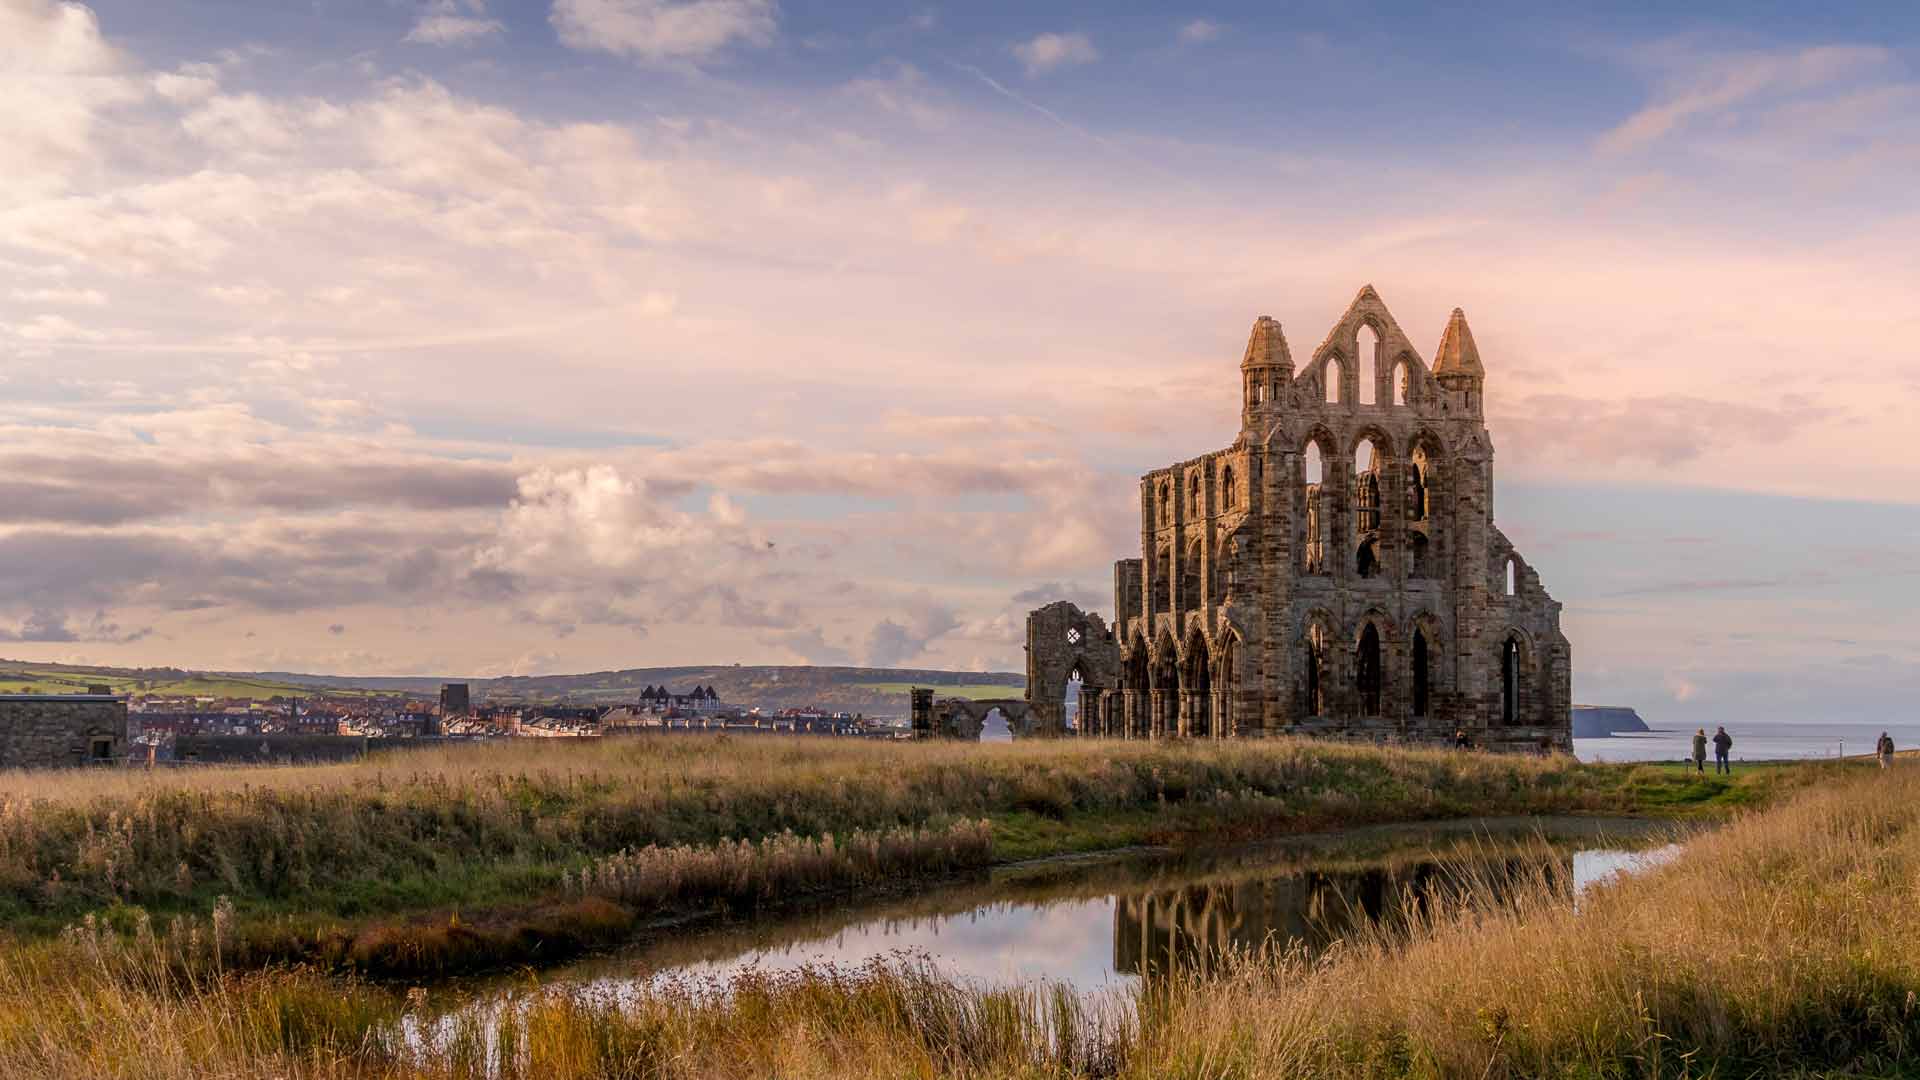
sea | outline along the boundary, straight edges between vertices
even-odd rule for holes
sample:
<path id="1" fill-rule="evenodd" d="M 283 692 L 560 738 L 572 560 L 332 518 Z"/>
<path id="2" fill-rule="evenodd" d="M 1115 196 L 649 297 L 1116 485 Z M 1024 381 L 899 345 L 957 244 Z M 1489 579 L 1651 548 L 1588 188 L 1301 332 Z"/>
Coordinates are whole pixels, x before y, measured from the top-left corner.
<path id="1" fill-rule="evenodd" d="M 1851 757 L 1871 754 L 1881 731 L 1889 733 L 1898 751 L 1920 748 L 1920 723 L 1760 722 L 1725 725 L 1734 742 L 1730 758 L 1736 762 Z M 1696 727 L 1656 728 L 1652 732 L 1573 740 L 1577 758 L 1591 762 L 1664 761 L 1684 760 L 1691 756 L 1691 740 Z M 1710 738 L 1716 729 L 1710 724 L 1705 730 Z M 1713 755 L 1709 746 L 1709 768 Z"/>

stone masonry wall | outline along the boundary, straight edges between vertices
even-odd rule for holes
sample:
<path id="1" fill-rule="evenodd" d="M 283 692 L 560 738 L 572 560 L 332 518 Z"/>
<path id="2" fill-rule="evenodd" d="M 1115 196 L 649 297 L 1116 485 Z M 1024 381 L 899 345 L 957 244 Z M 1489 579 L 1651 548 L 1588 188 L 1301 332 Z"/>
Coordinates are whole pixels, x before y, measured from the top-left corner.
<path id="1" fill-rule="evenodd" d="M 126 753 L 127 727 L 127 707 L 124 700 L 103 697 L 85 699 L 26 695 L 0 699 L 0 768 L 38 768 L 76 766 L 95 761 L 122 759 Z M 104 747 L 106 754 L 103 759 L 96 752 Z"/>

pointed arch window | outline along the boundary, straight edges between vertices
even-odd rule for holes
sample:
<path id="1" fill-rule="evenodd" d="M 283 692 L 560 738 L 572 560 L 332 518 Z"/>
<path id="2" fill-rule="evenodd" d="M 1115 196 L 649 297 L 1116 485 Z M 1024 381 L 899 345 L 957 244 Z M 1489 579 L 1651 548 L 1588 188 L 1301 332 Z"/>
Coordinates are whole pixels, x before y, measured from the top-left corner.
<path id="1" fill-rule="evenodd" d="M 1378 386 L 1377 372 L 1379 337 L 1370 325 L 1362 325 L 1356 333 L 1356 370 L 1358 386 L 1358 404 L 1373 406 L 1377 400 Z"/>
<path id="2" fill-rule="evenodd" d="M 1223 468 L 1221 476 L 1222 502 L 1225 509 L 1231 510 L 1237 507 L 1237 491 L 1234 472 L 1230 464 Z"/>
<path id="3" fill-rule="evenodd" d="M 1303 484 L 1302 517 L 1304 522 L 1303 551 L 1303 572 L 1310 574 L 1325 573 L 1326 516 L 1323 484 L 1324 462 L 1319 442 L 1309 443 L 1303 456 L 1302 468 Z"/>
<path id="4" fill-rule="evenodd" d="M 1355 523 L 1356 532 L 1362 535 L 1379 529 L 1381 508 L 1379 474 L 1380 458 L 1376 444 L 1370 439 L 1363 439 L 1356 449 L 1354 464 L 1356 475 L 1354 493 Z"/>
<path id="5" fill-rule="evenodd" d="M 1415 521 L 1425 521 L 1429 519 L 1431 507 L 1430 486 L 1430 460 L 1425 447 L 1416 447 L 1411 455 L 1409 475 L 1409 517 Z"/>
<path id="6" fill-rule="evenodd" d="M 1517 560 L 1510 558 L 1505 562 L 1504 577 L 1504 595 L 1511 597 L 1517 595 L 1518 574 L 1517 567 Z"/>
<path id="7" fill-rule="evenodd" d="M 1517 639 L 1510 636 L 1503 641 L 1501 649 L 1502 707 L 1502 724 L 1509 726 L 1513 725 L 1518 721 L 1521 671 L 1521 649 Z"/>
<path id="8" fill-rule="evenodd" d="M 1193 518 L 1197 519 L 1203 516 L 1203 488 L 1200 474 L 1196 472 L 1190 476 L 1190 511 Z"/>
<path id="9" fill-rule="evenodd" d="M 1324 369 L 1325 393 L 1325 402 L 1330 403 L 1338 403 L 1342 401 L 1341 393 L 1343 373 L 1341 364 L 1339 360 L 1330 358 L 1326 363 Z"/>
<path id="10" fill-rule="evenodd" d="M 1410 404 L 1411 394 L 1411 366 L 1407 360 L 1402 359 L 1396 363 L 1392 376 L 1393 405 L 1404 408 Z"/>
<path id="11" fill-rule="evenodd" d="M 1373 623 L 1368 622 L 1362 631 L 1358 644 L 1355 670 L 1356 688 L 1363 717 L 1375 717 L 1381 715 L 1382 684 L 1382 653 L 1380 637 Z"/>
<path id="12" fill-rule="evenodd" d="M 1326 634 L 1322 627 L 1315 625 L 1310 628 L 1306 637 L 1303 660 L 1304 678 L 1304 711 L 1308 717 L 1317 717 L 1326 715 L 1325 677 L 1326 673 Z"/>
<path id="13" fill-rule="evenodd" d="M 1424 717 L 1428 715 L 1430 690 L 1429 645 L 1423 629 L 1415 628 L 1411 652 L 1412 674 L 1412 712 L 1415 717 Z"/>

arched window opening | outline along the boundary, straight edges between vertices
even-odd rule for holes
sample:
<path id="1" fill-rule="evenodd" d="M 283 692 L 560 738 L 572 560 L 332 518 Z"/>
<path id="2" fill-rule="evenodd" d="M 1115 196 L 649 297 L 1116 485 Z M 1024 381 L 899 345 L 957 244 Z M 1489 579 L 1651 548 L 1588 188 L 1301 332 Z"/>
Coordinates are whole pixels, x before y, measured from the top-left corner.
<path id="1" fill-rule="evenodd" d="M 1368 539 L 1359 546 L 1356 556 L 1356 573 L 1362 579 L 1375 577 L 1379 568 L 1378 554 L 1376 540 Z"/>
<path id="2" fill-rule="evenodd" d="M 1308 630 L 1303 661 L 1305 681 L 1304 705 L 1307 716 L 1312 717 L 1324 716 L 1326 712 L 1325 687 L 1326 663 L 1326 636 L 1322 627 L 1315 625 Z"/>
<path id="3" fill-rule="evenodd" d="M 1396 364 L 1392 377 L 1393 393 L 1393 405 L 1401 407 L 1407 406 L 1410 402 L 1411 392 L 1411 365 L 1403 359 Z"/>
<path id="4" fill-rule="evenodd" d="M 1514 597 L 1517 593 L 1517 560 L 1510 559 L 1505 563 L 1504 595 Z"/>
<path id="5" fill-rule="evenodd" d="M 1173 517 L 1173 509 L 1170 485 L 1164 482 L 1160 485 L 1158 500 L 1161 520 L 1163 524 L 1171 524 Z"/>
<path id="6" fill-rule="evenodd" d="M 1190 644 L 1188 661 L 1183 686 L 1188 696 L 1187 705 L 1188 734 L 1195 737 L 1206 737 L 1213 733 L 1211 678 L 1211 656 L 1203 638 L 1194 638 Z"/>
<path id="7" fill-rule="evenodd" d="M 1190 478 L 1190 511 L 1192 518 L 1198 519 L 1204 516 L 1203 507 L 1203 484 L 1199 473 L 1195 472 Z"/>
<path id="8" fill-rule="evenodd" d="M 1414 533 L 1411 538 L 1411 578 L 1424 579 L 1434 577 L 1431 556 L 1431 542 L 1424 534 Z"/>
<path id="9" fill-rule="evenodd" d="M 1340 362 L 1336 359 L 1329 359 L 1326 363 L 1324 369 L 1325 391 L 1325 402 L 1330 403 L 1337 403 L 1341 401 L 1342 368 Z"/>
<path id="10" fill-rule="evenodd" d="M 1182 595 L 1178 603 L 1182 610 L 1190 610 L 1202 606 L 1204 602 L 1201 589 L 1203 560 L 1202 555 L 1203 545 L 1197 541 L 1189 546 L 1182 569 Z"/>
<path id="11" fill-rule="evenodd" d="M 1412 711 L 1414 716 L 1423 718 L 1427 715 L 1430 689 L 1429 658 L 1429 647 L 1423 630 L 1416 629 L 1413 637 L 1412 648 Z"/>
<path id="12" fill-rule="evenodd" d="M 1223 468 L 1221 478 L 1222 502 L 1225 509 L 1231 510 L 1237 507 L 1237 491 L 1233 469 L 1229 464 Z"/>
<path id="13" fill-rule="evenodd" d="M 1502 698 L 1502 724 L 1510 726 L 1517 722 L 1520 669 L 1520 647 L 1516 638 L 1510 637 L 1502 643 L 1501 658 Z"/>
<path id="14" fill-rule="evenodd" d="M 1410 458 L 1409 483 L 1409 517 L 1416 521 L 1428 520 L 1431 508 L 1430 477 L 1431 462 L 1425 447 L 1415 447 Z"/>
<path id="15" fill-rule="evenodd" d="M 1378 530 L 1380 526 L 1380 496 L 1379 473 L 1380 460 L 1376 445 L 1371 438 L 1361 441 L 1355 452 L 1355 488 L 1354 499 L 1356 532 L 1361 535 Z"/>
<path id="16" fill-rule="evenodd" d="M 1008 720 L 998 707 L 993 707 L 982 720 L 982 729 L 979 738 L 982 743 L 999 742 L 1014 742 L 1014 736 Z"/>
<path id="17" fill-rule="evenodd" d="M 1363 717 L 1375 717 L 1380 715 L 1382 678 L 1381 643 L 1375 626 L 1370 622 L 1364 628 L 1360 637 L 1356 658 L 1356 685 Z"/>
<path id="18" fill-rule="evenodd" d="M 1152 585 L 1152 613 L 1159 614 L 1171 611 L 1172 569 L 1171 548 L 1163 548 L 1158 552 L 1155 562 L 1155 575 Z"/>
<path id="19" fill-rule="evenodd" d="M 1358 331 L 1356 337 L 1356 367 L 1358 383 L 1358 403 L 1364 405 L 1375 405 L 1377 397 L 1377 369 L 1378 335 L 1370 326 L 1363 325 Z"/>
<path id="20" fill-rule="evenodd" d="M 1326 531 L 1323 494 L 1324 461 L 1319 443 L 1315 442 L 1307 446 L 1303 461 L 1304 494 L 1303 503 L 1303 515 L 1305 526 L 1303 553 L 1303 569 L 1306 574 L 1325 573 L 1325 535 Z"/>
<path id="21" fill-rule="evenodd" d="M 1085 699 L 1081 696 L 1086 680 L 1077 664 L 1068 676 L 1063 703 L 1063 716 L 1066 729 L 1074 734 L 1082 731 L 1082 706 Z"/>
<path id="22" fill-rule="evenodd" d="M 1248 398 L 1250 405 L 1257 406 L 1263 403 L 1264 385 L 1259 376 L 1253 376 L 1249 378 L 1248 389 Z"/>

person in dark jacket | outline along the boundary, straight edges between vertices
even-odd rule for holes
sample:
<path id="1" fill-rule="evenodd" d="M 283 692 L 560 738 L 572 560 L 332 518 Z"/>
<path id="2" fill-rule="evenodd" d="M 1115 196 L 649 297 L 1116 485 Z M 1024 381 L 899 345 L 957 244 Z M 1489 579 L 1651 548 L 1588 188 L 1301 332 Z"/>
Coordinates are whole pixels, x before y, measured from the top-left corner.
<path id="1" fill-rule="evenodd" d="M 1881 768 L 1886 769 L 1893 765 L 1894 746 L 1889 734 L 1883 731 L 1876 742 L 1876 754 Z"/>
<path id="2" fill-rule="evenodd" d="M 1716 774 L 1725 773 L 1730 775 L 1729 753 L 1733 742 L 1731 737 L 1725 730 L 1724 726 L 1719 726 L 1715 735 L 1712 740 L 1715 752 L 1716 764 Z"/>
<path id="3" fill-rule="evenodd" d="M 1696 772 L 1704 773 L 1704 764 L 1706 755 L 1707 737 L 1703 728 L 1699 728 L 1692 740 L 1692 761 L 1696 768 Z"/>
<path id="4" fill-rule="evenodd" d="M 1463 749 L 1469 748 L 1471 744 L 1467 733 L 1464 728 L 1457 728 L 1454 739 L 1456 748 Z"/>

